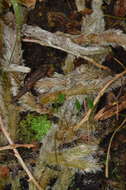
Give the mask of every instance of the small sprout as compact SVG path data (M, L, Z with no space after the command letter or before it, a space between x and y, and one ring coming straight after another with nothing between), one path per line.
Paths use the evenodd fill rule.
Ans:
M52 103L54 110L55 108L56 113L61 105L62 106L65 100L65 94L59 93L61 94L58 94L57 98L53 104Z
M57 99L56 102L60 104L63 104L65 100L65 95L63 94L59 94Z
M91 98L87 97L86 100L88 108L91 109L94 107L93 102L93 100Z
M81 110L82 106L80 103L81 102L77 99L76 98L75 105L76 108L79 112Z

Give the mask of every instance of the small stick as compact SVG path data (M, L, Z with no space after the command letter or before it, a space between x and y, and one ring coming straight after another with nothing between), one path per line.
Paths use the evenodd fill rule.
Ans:
M34 148L36 146L32 144L13 144L11 145L0 147L0 151L5 150L17 148L23 147L24 148Z
M93 59L90 57L83 55L79 54L81 55L75 54L77 53L70 51L72 52L70 52L66 49L68 48L64 49L61 48L61 50L67 52L67 53L71 53L72 54L78 56L76 57L80 57L84 59L90 63L101 69L106 70L110 72L110 69L107 67L98 63ZM23 42L27 42L36 43L43 46L43 42L42 41L37 39L27 38L26 37L22 39ZM60 49L57 45L55 48L58 49ZM50 47L52 47L51 45ZM90 53L90 50L89 51Z

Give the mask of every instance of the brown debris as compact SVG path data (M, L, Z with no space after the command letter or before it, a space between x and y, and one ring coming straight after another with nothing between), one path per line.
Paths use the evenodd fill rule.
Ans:
M126 109L126 95L125 95L121 97L120 97L118 101L116 102L110 103L112 104L107 105L103 108L95 115L94 119L97 120L104 120L109 118L117 114L125 109Z
M30 90L34 85L37 81L43 77L44 77L48 70L48 66L47 66L42 69L44 70L38 70L32 74L31 78L27 81L26 82L23 87L13 99L12 102L15 102L16 101L29 91L30 91Z
M114 9L114 15L117 16L124 17L126 14L126 0L118 0L115 2Z

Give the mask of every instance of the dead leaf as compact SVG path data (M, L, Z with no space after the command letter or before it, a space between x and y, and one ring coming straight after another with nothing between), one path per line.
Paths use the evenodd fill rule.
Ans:
M125 95L121 97L120 97L118 101L119 102L115 102L108 105L103 108L99 111L98 112L95 116L94 119L97 120L104 120L109 118L117 114L125 109L126 109L126 95Z
M124 17L126 14L126 0L118 0L115 2L114 11L114 15L117 16Z
M7 177L9 174L9 168L6 166L0 166L0 177Z
M92 14L93 10L88 8L84 8L86 9L80 11L80 14L83 16Z
M19 0L19 3L27 7L28 8L34 8L36 3L36 0Z

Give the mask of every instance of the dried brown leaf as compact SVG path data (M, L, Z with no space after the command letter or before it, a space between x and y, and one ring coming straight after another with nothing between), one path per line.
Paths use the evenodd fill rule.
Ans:
M122 96L118 101L119 102L114 102L108 105L103 108L95 115L94 119L97 120L104 120L109 118L117 114L125 109L126 109L126 95Z
M114 15L117 16L124 17L126 14L126 0L118 0L115 2L114 11Z

